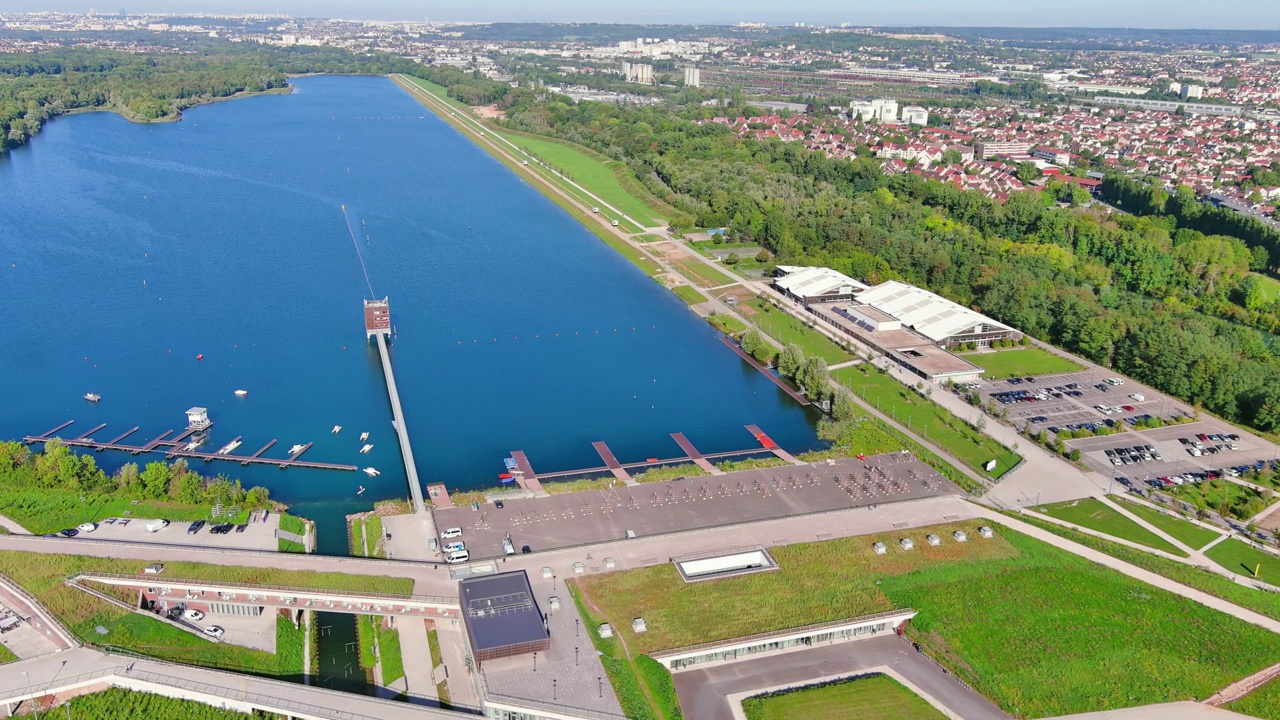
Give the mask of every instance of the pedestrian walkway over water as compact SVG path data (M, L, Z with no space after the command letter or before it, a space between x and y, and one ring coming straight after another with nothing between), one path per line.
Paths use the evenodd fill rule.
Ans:
M375 335L380 354L393 415L393 424L397 432L409 487L413 503L413 509L417 512L425 512L427 507L424 501L420 482L410 444L400 400L395 380L385 334L380 332Z

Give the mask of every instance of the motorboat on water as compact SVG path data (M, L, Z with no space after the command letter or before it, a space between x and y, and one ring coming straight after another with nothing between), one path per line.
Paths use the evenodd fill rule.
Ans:
M362 495L365 491L365 487L363 486L359 486L357 493L357 495Z
M206 438L204 435L197 435L190 440L184 447L184 450L189 452L193 451L205 442Z
M222 455L226 455L232 452L242 444L240 438L236 438L236 439L228 443L218 450L216 454Z
M334 425L331 433L336 434L340 432L342 428L342 426L338 425Z
M363 432L360 437L360 441L363 442L367 441L369 436L369 432Z
M238 397L246 397L248 394L247 390L238 389L233 392Z
M372 467L363 468L363 472L372 477L377 477L380 473L379 471Z
M360 451L361 454L368 453L374 446L371 444L365 444Z
M96 402L100 401L101 397L99 394L91 392L84 394L84 399L90 402Z
M289 451L291 455L295 454L299 452L305 448L305 444L296 444L291 446L290 451Z

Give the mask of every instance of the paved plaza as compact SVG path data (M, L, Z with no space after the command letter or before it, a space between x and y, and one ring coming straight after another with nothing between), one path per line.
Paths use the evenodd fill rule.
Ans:
M436 522L440 528L462 527L462 539L473 560L504 556L503 539L509 533L517 555L527 546L534 552L614 541L634 537L643 537L926 498L964 495L960 488L908 453L892 453L864 459L849 458L812 464L739 471L718 476L706 476L536 498L505 500L501 508L489 502L476 509L461 507L435 510Z

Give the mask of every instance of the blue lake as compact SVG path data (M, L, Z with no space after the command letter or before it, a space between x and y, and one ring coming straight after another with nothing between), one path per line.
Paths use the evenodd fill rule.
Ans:
M755 423L793 452L817 447L813 411L801 408L722 345L712 328L546 198L384 78L320 77L297 80L293 95L253 97L191 110L180 123L140 126L106 113L57 119L27 146L0 160L0 302L5 332L0 347L0 438L15 439L74 419L68 437L108 422L94 438L107 441L138 424L137 442L184 427L187 407L206 406L215 422L206 450L242 435L244 454L278 438L266 455L280 457L295 443L315 442L305 459L377 467L381 476L216 463L198 468L270 487L271 495L338 532L321 532L323 548L343 552L340 516L407 493L377 352L364 336L361 299L369 294L356 252L359 245L375 295L389 295L396 333L391 352L422 481L462 488L494 486L508 451L523 449L540 472L601 465L590 441L606 440L622 462L681 455L668 433L682 431L705 453L753 447L743 424ZM97 461L111 468L136 458L107 451ZM375 449L360 456L358 434L367 430ZM97 405L81 399L90 390L103 396Z

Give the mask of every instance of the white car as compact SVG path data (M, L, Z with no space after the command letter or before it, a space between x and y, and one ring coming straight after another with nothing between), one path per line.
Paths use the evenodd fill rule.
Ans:
M205 616L203 612L193 609L188 609L183 612L182 618L192 621L201 621Z
M204 634L213 638L221 638L225 633L224 629L220 626L215 625L201 629Z
M1146 400L1145 396L1139 393L1134 393L1129 395L1129 399L1130 398L1138 402L1142 402Z
M444 552L449 553L465 552L465 544L462 542L444 544Z
M446 562L450 564L454 564L467 562L469 559L469 553L465 550L463 551L453 552L446 556Z
M86 533L92 532L96 530L98 526L96 523L90 522L86 522L78 526L78 531Z
M446 528L441 533L441 537L444 539L450 539L460 537L463 533L462 528L458 527Z

